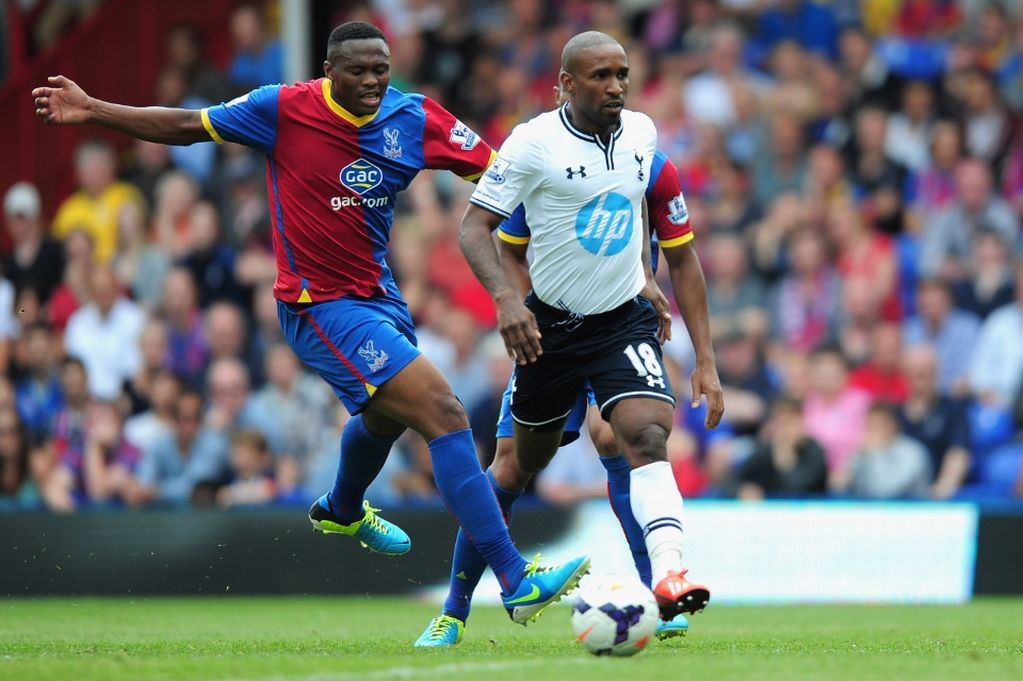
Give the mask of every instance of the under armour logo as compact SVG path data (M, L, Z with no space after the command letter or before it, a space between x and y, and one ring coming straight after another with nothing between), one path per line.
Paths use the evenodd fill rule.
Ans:
M566 167L567 179L572 180L576 173L577 174L584 178L586 177L585 166L580 165L578 170L574 170L570 167Z
M639 166L637 173L637 177L640 182L644 181L644 174L642 164L645 156L639 156L638 152L634 151L634 156L635 160Z
M646 378L649 387L658 387L664 390L665 386L664 379L660 377L656 377L652 375L647 375Z

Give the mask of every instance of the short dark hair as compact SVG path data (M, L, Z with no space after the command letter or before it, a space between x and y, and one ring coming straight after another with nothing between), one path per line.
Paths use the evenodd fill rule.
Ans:
M335 27L330 34L327 45L327 60L332 61L344 42L351 40L378 39L386 41L384 33L376 26L370 23L361 21L350 21Z

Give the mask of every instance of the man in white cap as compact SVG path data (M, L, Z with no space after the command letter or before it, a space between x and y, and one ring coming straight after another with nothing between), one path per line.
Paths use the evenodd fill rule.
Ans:
M18 182L7 190L3 203L5 224L12 243L12 253L5 258L2 271L18 293L25 288L35 288L41 304L45 304L56 286L61 282L64 268L64 257L61 245L47 236L41 221L41 203L39 194L35 186L28 182Z

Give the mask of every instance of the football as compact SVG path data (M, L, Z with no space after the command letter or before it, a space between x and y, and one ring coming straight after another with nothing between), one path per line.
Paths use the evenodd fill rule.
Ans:
M652 592L635 577L615 575L589 576L581 584L577 592L571 615L572 625L578 642L590 652L596 655L631 656L641 651L655 634L659 618L657 605Z

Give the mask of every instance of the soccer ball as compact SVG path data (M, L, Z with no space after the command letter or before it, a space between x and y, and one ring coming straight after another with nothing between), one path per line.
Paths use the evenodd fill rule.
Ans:
M578 641L590 652L596 655L631 656L642 650L656 632L659 616L658 608L653 593L635 577L607 575L587 577L580 585L571 614L572 625Z

